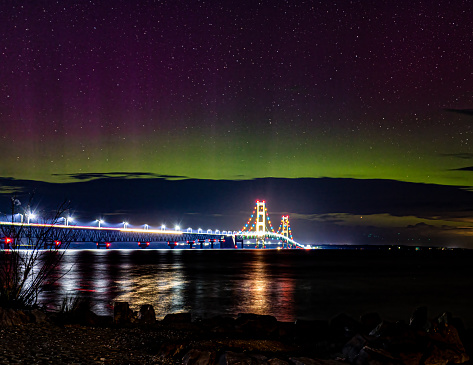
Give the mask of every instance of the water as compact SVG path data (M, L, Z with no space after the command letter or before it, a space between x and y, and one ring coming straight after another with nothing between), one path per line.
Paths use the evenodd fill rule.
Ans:
M469 251L404 252L344 250L316 250L312 251L290 250L68 250L57 272L59 280L42 294L41 300L54 307L66 295L80 295L91 299L94 304L93 310L100 314L112 314L114 301L127 301L135 311L143 304L152 304L159 318L168 313L190 311L194 317L208 317L216 315L234 316L242 312L274 315L279 321L293 321L297 319L328 319L343 312L355 317L374 310L387 320L407 319L416 307L426 304L432 317L445 311L449 311L460 317L472 328L473 324L471 309L473 302L473 273L469 267L473 254Z

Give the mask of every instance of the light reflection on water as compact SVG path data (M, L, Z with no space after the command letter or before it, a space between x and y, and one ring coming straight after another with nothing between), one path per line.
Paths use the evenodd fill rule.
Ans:
M130 263L126 264L124 272L128 274L118 281L120 294L115 297L114 301L124 301L128 302L137 308L144 304L152 304L158 313L167 313L191 310L184 304L184 295L183 291L187 283L183 275L182 264L180 261L180 251L175 251L177 252L169 256L170 262L159 262L159 264L149 263L144 263L137 267L132 268ZM124 252L125 257L130 260L131 252Z
M100 314L111 314L114 301L127 301L135 311L143 304L152 304L159 318L168 313L190 311L197 316L205 316L221 314L234 316L241 312L250 312L264 314L276 311L281 320L294 320L293 300L294 288L294 281L287 272L282 272L275 276L269 273L264 252L256 251L248 257L239 253L233 257L220 251L176 250L89 250L75 251L71 250L66 253L57 273L58 280L54 286L43 293L41 299L52 307L66 297L79 296L90 299L94 304L93 309Z
M292 321L298 318L311 319L329 318L342 312L355 316L371 311L377 311L387 319L408 319L413 309L420 305L428 305L433 316L447 310L473 323L470 307L473 302L473 292L465 289L473 286L473 272L468 269L473 255L463 252L456 254L418 254L398 255L364 252L305 252L301 250L276 251L265 250L68 250L56 273L57 282L47 287L40 300L52 307L59 304L66 295L71 296L79 295L92 301L94 311L99 314L112 314L114 301L127 301L135 311L143 304L152 304L159 318L168 313L190 311L194 317L205 317L217 315L235 316L242 312L274 315L281 321Z

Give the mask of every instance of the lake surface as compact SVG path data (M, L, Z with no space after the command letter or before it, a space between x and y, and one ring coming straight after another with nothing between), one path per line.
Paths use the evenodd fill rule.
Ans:
M57 272L59 280L42 294L41 300L54 307L65 296L80 295L91 299L97 314L112 314L114 301L127 301L135 311L143 304L152 304L160 318L168 313L190 311L194 317L208 317L216 315L234 316L242 312L274 315L279 321L293 321L297 319L329 319L342 312L357 318L363 313L377 311L385 320L408 319L414 308L427 305L431 318L447 310L462 318L469 327L473 327L473 272L471 268L473 251L423 251L319 250L194 250L68 250Z

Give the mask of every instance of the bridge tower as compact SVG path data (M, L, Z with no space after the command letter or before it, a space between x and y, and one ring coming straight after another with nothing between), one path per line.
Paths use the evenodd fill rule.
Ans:
M284 215L286 216L282 216L280 225L278 231L278 233L285 237L291 239L292 241L293 237L292 234L288 215ZM288 249L288 242L286 239L286 246ZM284 246L284 241L283 243L283 248Z
M265 201L257 201L256 204L256 230L257 234L259 234L264 235L266 231L266 224L265 220L266 214Z
M256 204L256 232L258 236L257 239L257 248L260 243L263 248L264 248L265 244L266 222L266 218L265 220L266 214L265 201L257 201Z
M248 221L242 229L241 232L255 232L256 246L257 247L261 244L264 249L266 235L271 232L275 232L268 214L265 201L257 200L253 211Z
M289 236L289 216L282 216L281 223L281 229L280 234L288 238Z

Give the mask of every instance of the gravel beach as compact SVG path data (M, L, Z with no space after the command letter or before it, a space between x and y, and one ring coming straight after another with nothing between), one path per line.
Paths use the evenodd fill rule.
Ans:
M177 363L170 359L159 358L158 354L152 354L152 350L162 342L164 338L172 336L172 331L145 331L141 329L125 328L97 328L72 325L67 325L63 327L49 324L25 324L25 325L0 328L0 363L5 364L170 364Z

